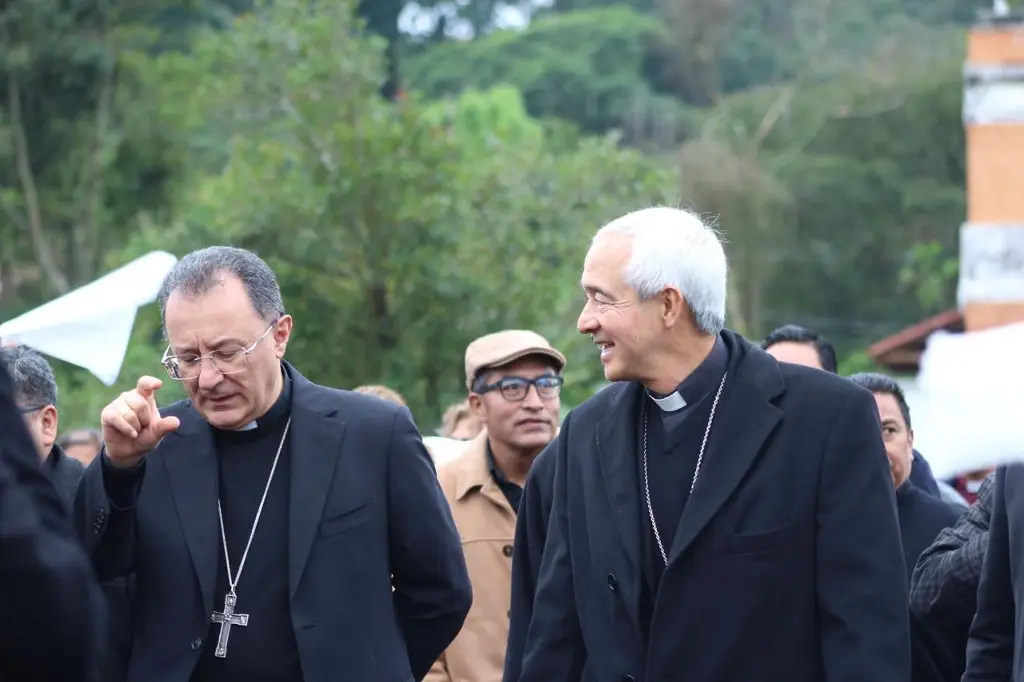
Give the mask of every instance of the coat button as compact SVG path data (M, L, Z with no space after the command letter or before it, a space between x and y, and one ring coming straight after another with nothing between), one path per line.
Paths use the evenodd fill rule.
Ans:
M613 573L609 573L607 577L608 586L611 591L616 591L618 586L618 582L616 577Z
M623 676L622 681L623 682L636 682L636 678L633 676L628 674Z
M193 651L199 651L202 646L202 638L195 638L191 643L191 647Z
M513 554L513 546L511 545L505 545L502 550L503 554L507 557L511 557Z

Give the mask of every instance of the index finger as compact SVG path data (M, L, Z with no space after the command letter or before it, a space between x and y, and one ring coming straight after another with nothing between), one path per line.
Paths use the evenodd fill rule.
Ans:
M155 391L161 388L162 384L161 380L151 376L146 375L139 378L137 384L136 391L144 398L148 400L152 398Z

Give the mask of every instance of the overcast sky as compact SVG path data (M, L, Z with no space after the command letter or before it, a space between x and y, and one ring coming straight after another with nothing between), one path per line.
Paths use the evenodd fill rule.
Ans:
M449 16L448 34L453 37L465 39L472 37L472 32L467 22L452 19L459 5L464 5L473 0L455 0L455 2L443 4L435 9L424 9L414 2L408 3L399 18L399 28L405 33L413 35L429 34L434 28L439 17L445 13ZM522 28L526 26L529 19L528 13L519 8L528 4L535 8L550 6L554 0L531 0L527 2L518 2L499 5L495 25L500 28Z

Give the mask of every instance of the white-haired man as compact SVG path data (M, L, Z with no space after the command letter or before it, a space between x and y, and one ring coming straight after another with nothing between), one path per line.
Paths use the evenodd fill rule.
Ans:
M578 328L595 339L607 379L618 382L573 410L542 459L553 455L555 476L534 601L519 665L507 665L505 682L659 682L684 678L709 682L797 680L801 682L888 682L911 679L906 579L892 485L872 394L835 375L777 361L725 327L726 258L717 235L690 212L657 207L628 214L600 229L585 260L581 283L587 297ZM527 507L518 523L531 528ZM523 629L513 608L513 633ZM512 570L530 572L533 567L517 563Z

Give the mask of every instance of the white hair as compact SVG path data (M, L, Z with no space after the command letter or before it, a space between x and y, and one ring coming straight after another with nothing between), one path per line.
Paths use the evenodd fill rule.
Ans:
M594 237L594 242L606 235L622 235L631 238L631 255L624 274L625 280L637 293L641 301L653 298L668 288L675 288L681 293L693 316L699 331L716 336L725 326L727 287L727 261L722 244L715 230L690 211L666 207L653 207L632 212L603 226Z

